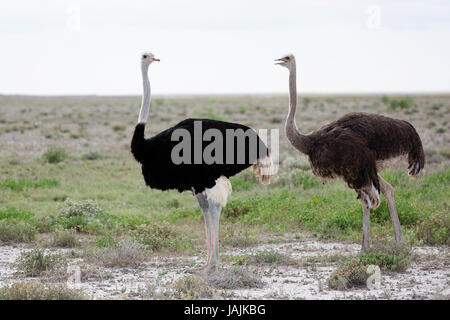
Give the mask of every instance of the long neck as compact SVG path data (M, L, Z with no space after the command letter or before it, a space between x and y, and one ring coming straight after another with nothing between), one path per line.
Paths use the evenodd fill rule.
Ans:
M289 71L289 111L285 126L286 134L288 139L294 147L303 153L308 153L308 137L300 133L297 128L295 121L295 117L297 105L297 98L296 75L296 69L295 64Z
M149 111L151 97L151 93L150 84L148 76L148 65L143 64L141 68L142 70L143 89L143 93L140 112L139 114L138 123L141 124L145 124L147 120Z

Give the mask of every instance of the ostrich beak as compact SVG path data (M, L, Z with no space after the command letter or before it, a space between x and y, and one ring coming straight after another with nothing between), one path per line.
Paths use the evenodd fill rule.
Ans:
M274 64L277 65L282 65L284 62L284 60L280 58L281 59L276 59L273 61L278 62Z
M156 58L151 58L152 60L150 61L158 61L159 63L160 59Z

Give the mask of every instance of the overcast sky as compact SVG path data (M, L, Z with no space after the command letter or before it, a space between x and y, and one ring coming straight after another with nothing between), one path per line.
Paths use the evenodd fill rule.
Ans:
M296 54L300 91L310 93L421 92L450 92L450 1L425 1L403 0L394 1L336 0L295 1L269 0L213 0L190 1L172 0L116 1L112 0L82 1L45 0L35 1L12 1L0 0L0 94L141 94L140 53L149 50L162 60L149 68L153 94L238 93L276 93L287 92L287 70L273 65L273 60L288 52Z

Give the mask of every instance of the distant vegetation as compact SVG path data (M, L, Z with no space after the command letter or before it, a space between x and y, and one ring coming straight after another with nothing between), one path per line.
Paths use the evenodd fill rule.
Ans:
M387 96L383 96L381 99L384 104L389 106L390 109L394 111L398 109L403 110L409 109L413 106L414 102L414 101L411 97L407 96L398 98L390 98Z
M51 164L59 163L63 161L68 157L67 153L64 147L56 146L50 146L47 151L43 154L43 157L45 161Z

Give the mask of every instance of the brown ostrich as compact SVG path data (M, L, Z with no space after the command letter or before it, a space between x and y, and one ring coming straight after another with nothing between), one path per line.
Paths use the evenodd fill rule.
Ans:
M286 67L289 71L289 89L290 107L285 127L287 138L296 149L307 155L314 175L324 178L342 178L350 187L356 191L363 210L363 226L362 251L369 249L370 209L376 210L380 202L379 192L381 191L387 200L393 227L395 240L399 243L404 241L394 200L394 188L377 173L391 165L400 158L407 157L408 163L409 175L416 176L425 165L425 157L421 140L414 127L408 122L375 114L363 113L350 113L329 124L307 135L300 133L295 125L295 115L297 103L296 74L296 65L294 55L290 54L276 60L278 65Z

